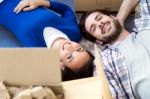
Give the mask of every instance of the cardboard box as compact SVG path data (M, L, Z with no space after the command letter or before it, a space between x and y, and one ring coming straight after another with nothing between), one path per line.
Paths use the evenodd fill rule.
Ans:
M84 78L82 79L69 81L65 82L61 82L61 74L59 64L59 59L58 50L43 48L1 48L0 51L0 81L4 81L3 80L12 85L40 85L49 86L53 89L55 93L60 94L64 93L65 97L65 99L99 99L102 97L101 92L101 82L99 78L97 77Z
M65 97L65 99L102 99L101 84L101 80L97 77L88 77L90 78L85 78L77 80L70 81L64 82L62 83L64 91Z

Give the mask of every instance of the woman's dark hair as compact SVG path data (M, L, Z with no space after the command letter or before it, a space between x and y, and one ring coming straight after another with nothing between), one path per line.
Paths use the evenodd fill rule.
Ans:
M106 10L100 10L99 9L95 10L89 11L83 14L80 19L79 24L81 33L84 37L92 42L95 42L96 38L91 35L89 35L91 34L87 32L85 28L85 22L88 16L93 13L95 12L99 12L107 15L110 15L110 12Z
M74 72L66 66L64 70L62 70L62 80L65 81L77 79L88 77L91 77L93 75L94 63L93 65L94 60L94 56L88 51L87 51L90 56L90 58L86 64L84 64L83 68L81 68L78 72Z

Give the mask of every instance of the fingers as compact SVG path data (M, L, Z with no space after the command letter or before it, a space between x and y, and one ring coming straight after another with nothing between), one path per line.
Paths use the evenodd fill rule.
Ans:
M17 15L20 11L23 11L21 10L27 6L27 5L28 4L23 1L19 1L21 2L15 7L14 11Z
M26 7L29 6L30 8L30 5L24 1L20 1L20 3L15 7L14 12L17 14L21 11Z
M29 11L34 9L34 7L32 6L30 6L25 8L24 7L23 11Z
M17 13L18 10L21 2L15 7L13 12Z

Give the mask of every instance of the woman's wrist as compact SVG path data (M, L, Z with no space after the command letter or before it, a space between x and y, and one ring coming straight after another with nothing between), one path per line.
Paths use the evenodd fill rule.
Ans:
M41 6L46 7L50 7L50 3L49 0L36 0L38 5Z

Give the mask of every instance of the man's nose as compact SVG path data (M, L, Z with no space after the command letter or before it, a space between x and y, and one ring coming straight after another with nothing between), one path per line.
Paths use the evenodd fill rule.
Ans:
M98 26L101 28L103 28L101 27L105 24L104 23L102 20L101 23L100 21Z

